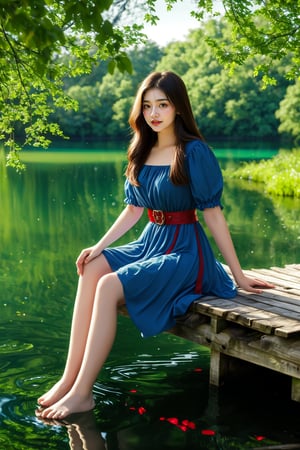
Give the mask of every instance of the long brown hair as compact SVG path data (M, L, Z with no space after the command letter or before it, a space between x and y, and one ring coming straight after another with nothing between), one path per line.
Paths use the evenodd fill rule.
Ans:
M192 110L186 87L182 79L174 73L169 71L163 72L153 72L143 81L138 90L129 118L129 122L134 134L128 149L128 165L126 170L126 174L131 184L139 186L138 175L141 168L147 159L152 148L157 141L157 135L146 122L143 115L143 102L145 94L149 89L157 88L164 92L169 101L173 104L177 112L175 120L175 125L176 149L174 159L171 165L170 178L173 183L177 185L187 183L187 176L184 167L184 151L185 143L196 138L204 140L197 126Z

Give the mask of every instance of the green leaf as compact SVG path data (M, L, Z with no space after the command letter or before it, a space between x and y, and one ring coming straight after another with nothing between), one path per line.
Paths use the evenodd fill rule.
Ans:
M116 65L116 61L114 60L110 60L108 64L108 72L112 75L114 72Z

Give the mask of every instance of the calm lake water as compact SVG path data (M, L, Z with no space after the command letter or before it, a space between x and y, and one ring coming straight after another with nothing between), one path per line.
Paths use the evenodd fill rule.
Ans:
M43 423L35 418L36 399L57 380L63 368L68 344L70 323L77 280L74 261L81 249L94 243L111 224L123 207L123 175L125 164L124 153L118 146L100 151L53 152L23 153L28 169L20 174L5 167L3 152L0 167L0 237L1 251L0 274L1 289L0 296L0 369L0 449L29 450L37 449L176 450L254 449L279 444L300 443L300 405L289 400L289 380L274 373L271 377L262 370L260 376L248 374L247 380L235 380L218 391L208 387L209 350L166 333L149 339L142 339L128 318L120 317L117 338L112 352L95 386L96 408L93 413L76 416L71 424ZM263 195L263 187L245 182L226 180L223 200L224 210L243 268L279 266L300 261L300 202L293 199L272 198ZM224 149L216 149L222 168L230 168L244 160L271 157L277 150ZM146 222L146 218L120 242L126 242L136 237Z

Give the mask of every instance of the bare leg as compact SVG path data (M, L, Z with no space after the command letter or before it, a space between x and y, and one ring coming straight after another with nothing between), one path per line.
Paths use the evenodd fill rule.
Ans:
M75 301L71 331L68 355L64 372L60 380L46 393L38 399L38 403L42 406L49 406L56 402L66 394L71 388L77 376L81 366L89 330L94 303L96 289L99 280L103 275L112 272L104 256L100 256L85 266L84 273L79 279L77 293Z
M94 407L94 402L92 394L93 385L110 351L113 344L116 332L117 318L117 308L119 304L124 303L123 296L123 288L118 276L113 272L102 277L97 286L89 331L81 366L76 379L73 385L66 395L60 400L44 410L37 412L40 417L50 419L62 419L73 413L88 411Z

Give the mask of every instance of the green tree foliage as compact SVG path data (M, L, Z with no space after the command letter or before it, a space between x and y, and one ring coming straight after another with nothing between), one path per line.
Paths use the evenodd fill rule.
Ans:
M300 4L298 0L249 0L245 1L237 0L223 0L219 2L212 0L197 0L197 11L191 13L201 21L209 14L214 17L219 16L221 10L227 23L231 25L231 34L229 39L216 39L210 35L206 36L207 40L214 48L221 62L233 68L237 65L243 64L246 60L254 58L258 55L264 56L261 62L255 66L255 73L261 72L264 76L264 82L274 82L270 73L275 61L282 61L286 56L290 56L290 65L286 76L291 79L297 79L300 75Z
M163 53L156 44L150 42L140 48L135 48L128 53L133 67L133 74L123 73L116 71L113 75L107 74L98 75L102 64L95 66L90 74L80 77L73 86L70 79L68 83L67 95L76 101L78 105L77 111L72 110L65 112L62 108L52 116L54 121L58 123L65 134L71 137L85 139L85 138L102 139L106 138L121 139L127 138L129 134L128 117L138 85L145 76L156 68L156 65Z
M173 70L183 77L187 85L197 122L205 136L222 138L226 137L237 138L254 137L265 138L278 136L279 118L275 116L289 83L285 77L286 69L277 62L273 64L272 75L276 82L276 86L271 85L265 90L262 76L252 76L255 65L259 63L261 56L246 62L231 74L217 61L213 51L204 38L205 34L222 38L228 34L229 28L225 21L209 21L197 30L191 31L186 40L182 42L173 42L160 50L156 44L149 42L145 46L132 50L129 55L133 65L132 75L116 72L112 75L106 74L95 83L97 78L94 74L99 72L99 65L90 74L80 78L80 85L76 82L66 93L78 102L78 111L62 112L59 117L55 116L56 120L67 135L77 138L111 139L128 138L128 116L138 84L151 70Z
M15 136L21 128L24 134L24 144L47 147L50 135L63 135L59 126L48 118L54 118L53 112L60 108L67 110L66 119L72 116L69 111L82 104L85 111L95 117L89 124L85 122L86 115L78 111L83 116L76 119L85 129L82 136L92 133L99 136L101 126L110 134L116 127L112 120L125 118L124 111L130 103L117 93L111 101L106 93L97 85L98 79L85 79L85 87L79 77L90 72L96 65L101 79L106 71L112 74L117 67L121 73L132 71L132 62L128 52L134 45L142 43L145 37L142 33L144 21L155 23L159 20L155 10L156 0L0 0L0 137L10 149L9 164L18 165L18 149ZM211 28L205 26L205 33L198 36L211 45L222 64L234 68L248 61L248 69L257 74L262 72L262 82L275 83L274 64L289 60L285 76L293 80L299 78L300 56L299 34L300 16L299 1L289 0L266 1L262 0L224 0L217 2L210 0L197 0L192 14L199 19L200 26L210 16L215 17L221 13L216 7L222 5L226 32L222 23ZM231 92L227 90L229 83L221 69L214 70L216 63L210 51L206 57L203 53L203 41L198 41L200 55L203 61L208 60L207 70L201 79L203 88L197 95L202 101L204 97L208 103L223 98L218 111L207 105L208 111L201 110L201 121L205 116L210 121L215 120L214 127L220 128L217 122L224 117L234 117L245 111L245 105L252 109L247 98L232 98L231 103L224 98ZM193 75L190 60L177 48L176 71L182 74L188 66L190 80ZM98 112L112 105L111 111L106 110L103 125L97 123ZM177 0L165 0L167 8L171 10ZM194 57L194 76L200 76ZM79 127L74 122L66 128L74 130ZM92 108L87 99L92 97L96 99ZM256 59L257 55L261 55L254 65L249 62ZM76 90L70 79L75 77ZM130 96L130 81L126 87ZM106 61L105 65L99 66L99 61ZM267 128L258 135L267 133Z
M61 107L67 110L74 108L77 103L63 91L63 79L90 72L93 65L99 61L108 60L108 69L111 74L116 66L122 72L131 70L131 63L125 52L131 45L142 40L141 27L133 23L129 25L120 25L120 17L126 16L127 8L132 12L139 4L134 0L102 0L13 0L8 1L0 0L0 130L0 139L6 139L6 144L11 150L8 161L12 164L18 164L18 147L15 140L15 133L19 123L23 124L25 133L25 144L46 147L49 143L48 134L62 135L60 128L47 119L56 108Z
M224 137L259 137L264 138L277 136L279 121L275 114L286 92L286 88L289 83L285 78L286 72L279 62L274 62L271 74L276 81L276 86L272 85L265 89L262 75L253 77L253 71L262 58L258 56L240 66L231 74L216 60L213 50L205 40L205 35L210 35L214 39L225 40L230 32L230 28L225 20L212 20L204 24L200 29L192 31L184 42L176 42L169 45L165 50L164 56L156 67L161 70L168 68L177 71L183 78L187 84L197 122L204 135ZM180 54L180 63L177 62Z
M300 80L297 80L295 84L287 88L286 95L280 103L280 108L276 111L276 116L280 121L279 131L288 135L292 135L296 138L296 142L299 142L300 136Z

